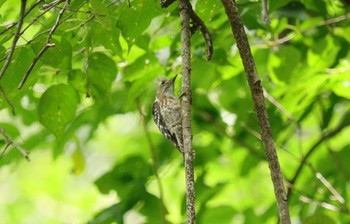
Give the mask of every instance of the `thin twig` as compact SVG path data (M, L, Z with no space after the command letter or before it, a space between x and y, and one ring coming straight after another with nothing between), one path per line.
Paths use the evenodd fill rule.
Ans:
M53 43L51 43L52 36L58 27L60 23L60 21L66 9L69 5L70 4L70 0L66 0L66 2L63 8L60 10L55 23L53 27L51 29L48 35L45 45L38 54L33 60L32 64L30 66L23 77L18 87L18 89L21 89L25 83L31 72L38 61L46 51L49 47L52 47L56 45ZM60 0L56 1L59 2L60 2Z
M81 13L90 14L96 16L105 17L107 16L103 14L99 14L89 10L87 11L81 10L71 9L67 8L66 11L68 11L76 13ZM60 9L61 9L63 8L59 6L55 6L55 8Z
M239 14L237 5L235 0L221 0L230 23L233 35L236 41L239 52L244 66L254 105L261 131L261 136L270 170L272 180L277 204L280 221L283 224L289 224L291 223L284 183L284 179L281 171L275 144L272 136L272 132L268 115L265 104L265 100L261 83L251 51L247 36Z
M322 184L331 192L334 197L339 203L344 204L345 202L345 200L335 188L329 183L325 177L310 164L309 165L310 169L311 168L317 179L319 179Z
M316 27L319 27L329 25L343 21L350 18L350 13L346 13L348 14L343 15L333 18L327 20L321 21L313 26L311 27L309 27L299 31L301 33L308 31ZM276 46L290 41L296 37L298 35L294 33L290 33L290 34L282 38L276 40L270 41L265 42L267 43L261 44L256 44L253 46L257 47L264 48L272 46Z
M21 35L31 26L40 18L53 8L55 5L52 5L52 7L49 7L47 8L43 11L30 22L21 32Z
M7 133L4 128L0 127L0 132L4 137L7 143L6 144L0 156L1 159L5 154L9 146L11 146L11 145L16 149L25 157L27 161L30 161L29 155L28 154L24 149L19 146L13 141L12 140Z
M120 3L120 0L116 0L116 1L110 3L106 5L106 7L110 7L115 4L118 3ZM131 7L131 5L130 0L128 0L128 6Z
M302 191L293 187L293 192L297 193L299 196L299 200L305 203L312 203L329 210L331 210L339 212L346 214L349 214L350 212L349 208L345 207L338 207L327 202L322 202L314 199L313 197ZM286 185L290 184L287 182L286 182L287 183Z
M15 109L13 105L9 99L5 91L0 84L0 91L2 94L5 100L10 107L11 109L12 114L15 115L16 115Z
M61 3L65 1L66 0L56 0L53 2L51 2L43 5L40 9L42 10L46 10L48 8L52 8Z
M307 197L303 195L302 195L299 197L300 201L301 201L305 203L312 203L329 210L336 211L337 211L337 212L341 210L341 209L333 205L326 202L322 202L316 201L314 199Z
M60 25L64 22L66 21L75 14L77 10L78 10L86 4L89 2L85 1L79 5L76 9L71 9L69 10L73 12L69 14L69 15L62 19L61 20L59 24ZM51 29L50 29L43 31L35 35L31 40L26 43L29 44L42 35L50 32ZM68 9L67 7L66 11Z
M184 144L184 160L186 183L186 196L187 208L188 224L196 224L195 209L195 193L194 170L193 166L194 158L194 154L192 148L192 138L191 115L191 96L192 98L191 89L191 48L190 39L191 35L190 28L190 22L191 6L188 0L178 0L180 17L181 29L182 60L182 90L185 94L181 97L182 113L183 140Z
M18 22L18 26L15 34L13 38L12 44L9 50L9 52L6 59L4 64L0 72L0 81L1 79L5 73L11 61L16 45L18 40L20 36L20 32L23 24L24 17L26 5L27 0L21 0L21 5L19 18Z
M16 26L18 22L14 22L8 25L7 26L5 30L4 28L4 30L0 32L0 36L1 35L5 33L9 30Z
M96 16L94 15L93 14L90 18L77 26L71 28L66 30L65 32L69 32L73 30L81 28L87 24L88 23L92 21Z
M43 2L43 0L39 0L33 4L25 13L23 17L25 18L34 8L42 2ZM9 24L7 27L7 28L0 32L0 36L1 35L5 33L11 29L19 23L17 22L16 22Z
M142 124L147 140L150 151L152 162L152 166L154 174L155 175L159 191L159 198L161 209L162 223L167 223L165 218L166 214L166 209L164 203L163 189L162 185L161 180L158 173L158 162L154 145L148 129L146 120L145 119L145 114L141 106L139 99L137 99L137 104L139 111L140 117Z
M264 95L266 98L268 100L278 109L282 112L282 114L286 115L288 118L290 120L294 122L296 122L296 121L292 114L281 104L272 96L267 92L265 88L264 89L263 87Z
M71 13L66 16L65 18L61 19L61 21L59 22L59 26L60 25L65 22L74 15L75 15L77 11L79 11L80 8L84 6L84 5L88 3L88 1L86 1L82 2L76 9L71 9L69 10ZM68 8L66 10L67 10Z
M296 184L296 183L298 179L305 164L307 164L307 162L310 156L315 152L319 145L320 145L325 141L341 132L342 130L350 125L350 120L349 120L341 122L337 127L330 131L323 133L319 140L310 148L304 157L303 157L297 170L293 176L293 178L289 181L292 187L293 186ZM287 198L288 200L291 196L293 192L291 189L290 185L287 189Z
M41 3L45 1L43 0L38 0L31 6L30 7L25 13L24 16L25 17L34 9Z

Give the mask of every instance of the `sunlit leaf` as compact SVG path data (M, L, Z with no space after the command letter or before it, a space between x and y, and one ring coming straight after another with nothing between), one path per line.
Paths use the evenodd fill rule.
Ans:
M40 99L38 107L38 111L39 121L54 134L59 138L60 138L67 125L74 119L77 107L78 102L79 100L77 94L74 89L70 86L63 84L51 86L48 90L47 89Z

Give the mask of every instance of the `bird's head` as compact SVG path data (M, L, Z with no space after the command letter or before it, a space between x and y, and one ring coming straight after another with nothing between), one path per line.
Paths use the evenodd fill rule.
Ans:
M160 95L166 95L171 94L169 95L174 95L174 83L177 77L177 75L176 74L173 78L165 80L161 80L159 83L157 93L158 97Z

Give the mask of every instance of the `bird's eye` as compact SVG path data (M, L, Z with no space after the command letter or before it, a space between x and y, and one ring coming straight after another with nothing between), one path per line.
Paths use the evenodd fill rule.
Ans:
M161 80L161 85L163 85L167 82L164 80L162 82Z

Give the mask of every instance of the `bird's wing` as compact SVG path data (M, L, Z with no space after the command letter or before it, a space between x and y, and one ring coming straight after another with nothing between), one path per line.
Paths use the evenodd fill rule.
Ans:
M178 148L179 148L179 145L175 134L171 132L169 128L165 122L163 117L161 113L160 106L158 101L155 101L153 104L152 111L153 117L156 124L163 135L168 139Z

